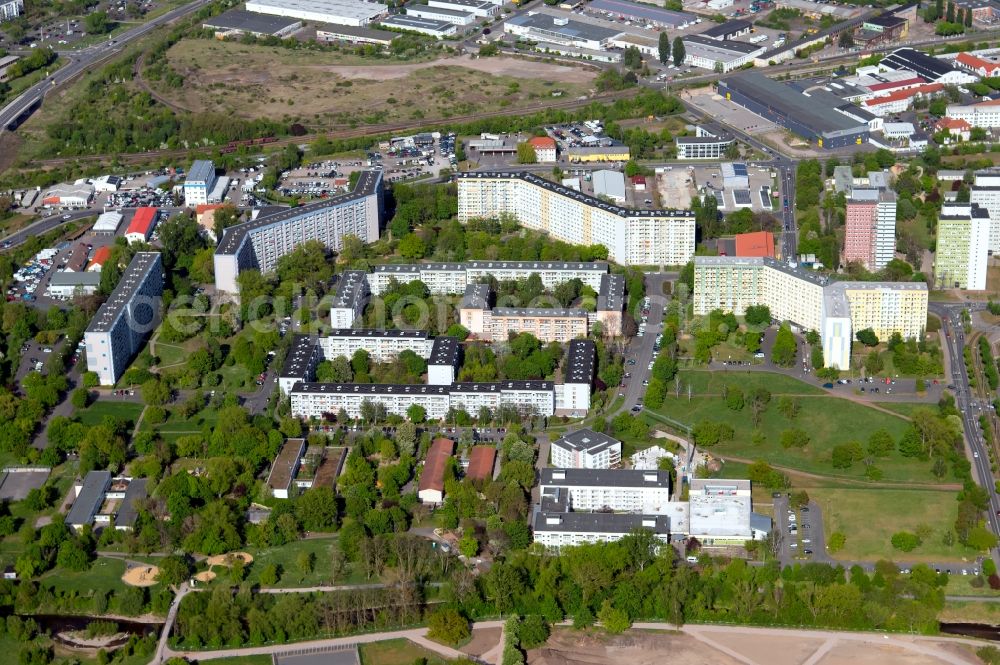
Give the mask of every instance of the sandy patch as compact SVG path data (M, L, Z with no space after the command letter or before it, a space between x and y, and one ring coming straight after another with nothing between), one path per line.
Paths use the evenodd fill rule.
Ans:
M822 638L782 637L769 635L766 639L762 639L760 635L733 633L725 634L713 632L705 636L709 639L749 658L757 663L772 665L800 665L825 642Z
M404 65L388 65L354 66L340 65L320 67L325 71L353 80L362 79L382 81L404 78L414 71L436 67L457 66L494 75L528 79L543 77L557 80L567 83L588 83L596 77L596 71L592 69L506 57L495 57L474 59L470 56L456 56L423 63Z
M630 632L619 636L592 635L563 629L555 631L546 646L528 652L528 665L664 665L737 665L738 661L684 634Z
M253 562L253 557L249 553L243 552L236 552L227 554L212 556L206 560L209 566L214 566L216 565L229 567L236 559L240 559L247 565Z
M198 573L193 576L195 580L206 583L214 580L217 576L215 572L210 570L208 571L203 571Z
M472 640L460 650L470 655L476 656L480 656L494 648L499 643L501 632L501 628L486 628L472 631Z
M122 579L126 584L137 587L148 587L158 584L157 577L159 574L159 568L155 566L136 566L128 569L123 575Z
M818 661L817 665L942 665L945 661L936 657L919 653L899 647L887 646L879 644L850 642L836 644L831 651Z

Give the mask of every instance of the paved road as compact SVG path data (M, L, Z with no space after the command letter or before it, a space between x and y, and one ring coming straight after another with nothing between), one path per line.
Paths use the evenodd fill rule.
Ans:
M64 224L80 219L101 214L99 210L83 210L60 214L53 214L48 217L43 217L24 228L14 233L0 239L5 247L18 245L31 237L41 235Z
M989 494L989 507L987 513L987 520L992 533L1000 535L1000 498L996 493L986 444L979 429L978 416L980 412L974 408L973 403L978 401L970 391L969 380L963 357L965 334L960 321L960 312L966 308L973 310L986 308L984 303L953 304L949 303L930 303L929 310L941 318L943 327L951 334L946 336L947 348L953 383L956 387L956 404L960 411L966 442L972 453L971 461L974 475L980 484ZM996 561L998 553L996 549L991 554Z
M52 75L27 90L0 110L0 133L25 115L34 107L41 104L47 93L95 68L103 61L121 52L125 45L149 33L162 25L168 24L193 12L205 5L209 4L210 0L194 0L194 2L168 12L147 22L130 29L107 41L84 49L60 52L61 56L68 59L68 63Z

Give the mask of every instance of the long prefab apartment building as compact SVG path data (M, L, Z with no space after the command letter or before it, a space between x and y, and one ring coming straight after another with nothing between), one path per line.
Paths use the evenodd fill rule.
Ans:
M257 269L265 273L274 270L278 260L306 241L317 240L333 250L341 250L344 236L353 235L368 243L378 239L379 227L384 211L382 171L364 171L351 192L299 207L286 209L260 217L255 220L227 228L216 250L214 260L216 289L220 292L238 293L238 275L242 270Z
M401 284L416 280L423 282L432 295L462 294L469 284L479 283L485 278L492 278L500 282L526 279L533 274L539 275L543 286L548 289L576 278L597 292L601 288L602 278L609 272L608 263L594 262L528 261L470 261L470 262L410 264L388 264L374 266L367 277L371 295L382 295L393 282Z
M158 324L164 282L161 255L157 252L139 252L132 259L109 298L99 309L91 321L84 335L88 370L97 373L101 385L114 385L144 344L147 338Z
M695 245L695 219L692 210L633 210L612 204L525 172L465 172L457 175L458 189L458 216L461 221L511 214L526 228L542 231L559 240L579 244L602 245L608 249L609 260L631 265L683 265L693 256Z
M741 315L752 305L767 305L774 320L788 321L804 330L816 330L822 338L825 365L843 370L849 369L853 336L858 331L871 328L880 339L886 339L898 331L904 339L918 339L926 327L928 295L926 284L922 282L834 282L819 274L766 257L720 257L695 257L694 294L694 314L705 315L716 309Z

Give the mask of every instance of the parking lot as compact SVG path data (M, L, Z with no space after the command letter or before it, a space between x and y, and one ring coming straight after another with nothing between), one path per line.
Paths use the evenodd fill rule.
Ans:
M729 126L734 127L743 132L752 134L765 133L778 129L777 125L725 99L713 91L710 87L689 90L685 96L686 101L690 103L702 111L705 115Z

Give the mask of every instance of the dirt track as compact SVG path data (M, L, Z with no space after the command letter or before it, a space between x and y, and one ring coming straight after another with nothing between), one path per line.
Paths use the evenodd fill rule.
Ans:
M418 70L444 66L458 66L494 75L530 79L540 77L555 78L566 83L588 83L596 77L596 70L508 57L476 58L469 56L456 56L449 58L407 65L381 65L361 66L337 65L322 67L325 71L350 79L363 79L377 81L383 81L404 78Z

